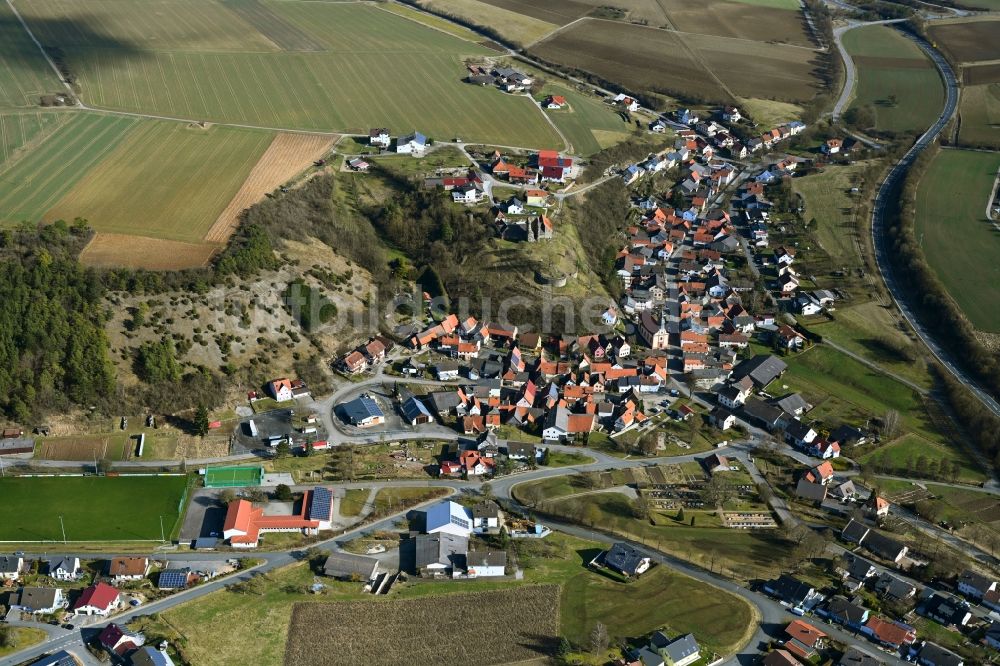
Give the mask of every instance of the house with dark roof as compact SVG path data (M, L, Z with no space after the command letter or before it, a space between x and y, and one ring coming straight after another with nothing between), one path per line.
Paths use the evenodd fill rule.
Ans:
M835 596L827 601L825 605L818 610L819 614L833 622L858 630L869 620L869 610L841 596Z
M63 557L63 558L51 560L48 564L48 575L52 578L64 582L75 581L81 573L81 566L79 558L75 557Z
M749 397L742 406L740 412L743 418L751 424L769 431L776 429L782 421L784 417L784 412L755 397Z
M871 531L871 528L851 518L840 534L842 540L852 543L861 544Z
M686 666L700 659L700 647L693 634L679 636L671 640L662 631L657 631L652 635L649 645L649 649L659 655L662 659L664 664L671 666Z
M988 592L996 591L998 587L998 582L994 579L972 570L966 569L959 577L957 581L957 588L959 592L968 598L977 601L982 600Z
M964 661L959 655L936 644L928 641L924 641L921 646L917 654L917 663L921 666L964 666Z
M935 592L926 598L918 605L917 613L931 619L946 627L952 626L959 627L964 627L972 617L971 609L968 603L957 598L951 597L939 592Z
M612 547L598 556L599 563L606 567L629 577L639 576L651 567L651 559L632 546L622 542L616 542Z
M908 552L908 547L897 540L881 533L875 530L871 530L861 545L866 549L877 556L895 563L899 563L904 558Z
M401 393L400 411L402 418L412 426L433 421L433 417L430 411L422 400L411 393L404 397Z
M881 573L875 582L874 587L875 591L881 596L897 602L912 598L916 592L916 586L886 571Z
M827 495L827 486L820 483L813 483L803 477L799 479L796 488L796 496L811 502L821 502L825 500Z
M371 427L385 422L385 416L378 404L369 394L363 394L357 398L342 404L338 407L345 421L356 427Z
M883 661L874 655L856 646L849 646L836 666L883 666Z
M59 588L51 588L27 586L22 588L18 596L17 606L24 612L35 614L41 614L54 613L68 604L63 590Z
M72 654L64 650L61 650L50 655L42 657L35 661L31 662L30 666L78 666L78 661Z
M174 666L174 663L166 651L166 644L164 641L159 649L151 646L145 646L139 649L137 652L130 656L132 666Z
M506 559L506 551L473 550L466 553L466 564L467 574L470 578L483 577L496 577L505 575Z
M16 556L5 556L0 556L0 580L15 580L20 577L20 572L23 566L23 558Z
M103 630L99 633L97 639L98 643L110 653L118 656L122 656L128 652L137 648L143 644L144 640L141 634L133 634L126 631L115 623L111 623Z
M197 575L192 572L189 568L169 568L163 570L158 574L157 581L157 587L161 590L179 590L184 589L197 579Z
M807 610L813 607L823 599L823 595L818 593L812 586L787 574L782 574L779 578L765 583L763 587L764 591L796 609Z
M414 570L421 575L436 576L449 576L454 577L466 569L466 556L468 552L468 538L444 532L438 533L417 535L411 539L414 557Z
M772 355L758 355L739 364L733 371L731 378L735 382L745 377L749 377L758 388L763 388L782 375L787 370L787 366L779 357Z
M787 650L779 648L771 651L765 655L761 661L762 666L801 666L800 662Z
M380 561L374 558L340 551L330 554L324 562L323 567L323 573L327 576L343 580L371 581L378 575L380 567Z

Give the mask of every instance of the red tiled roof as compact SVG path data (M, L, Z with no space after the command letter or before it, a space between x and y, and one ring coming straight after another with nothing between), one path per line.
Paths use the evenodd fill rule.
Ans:
M108 609L118 599L119 595L118 590L111 586L101 582L86 588L73 606L74 610L87 606L92 606L103 609Z
M796 639L808 646L814 647L819 639L826 637L826 634L814 626L801 620L795 620L788 625L785 629L785 633L791 637Z

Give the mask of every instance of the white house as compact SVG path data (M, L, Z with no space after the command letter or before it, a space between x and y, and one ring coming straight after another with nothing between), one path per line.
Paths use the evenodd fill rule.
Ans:
M732 385L722 388L718 393L718 402L722 405L730 409L738 409L746 400L750 394L750 389L739 385Z
M424 532L428 534L445 533L467 538L473 533L473 516L471 510L453 501L445 501L430 507L424 511L425 517L425 528Z
M369 144L375 146L382 148L388 148L391 144L391 137L388 128L375 128L370 130L369 137Z
M421 155L423 153L427 144L427 137L418 132L415 132L409 135L401 137L397 140L396 149L396 153Z
M44 614L53 613L67 606L67 600L63 590L59 588L25 587L19 593L17 605L24 612L35 614Z
M141 580L147 576L150 570L150 563L147 557L116 557L109 560L107 575L116 583Z
M637 100L629 96L619 93L614 99L615 104L620 104L630 112L638 111L640 106Z
M294 399L290 380L286 378L281 378L271 381L268 386L269 390L274 399L280 402Z
M502 551L497 552L491 551L469 551L466 555L467 574L470 578L487 577L495 577L505 575L506 558L506 552Z
M832 138L828 140L821 146L822 152L832 155L840 153L844 142L838 138Z
M481 202L485 195L483 187L476 183L469 183L456 187L452 191L453 202L467 204L475 204Z
M48 571L48 575L52 578L59 581L66 582L75 581L79 576L81 572L81 567L79 558L75 557L67 557L57 560L53 560L49 562Z
M20 572L23 566L23 558L16 556L0 556L0 580L16 580L20 577Z
M721 115L723 121L730 122L739 122L742 120L742 116L738 108L733 106L725 106Z
M120 596L118 590L113 587L102 582L86 588L71 609L74 614L81 615L96 615L107 616L120 605Z
M656 133L664 133L667 127L666 123L662 119L657 119L649 123L648 127L651 132Z

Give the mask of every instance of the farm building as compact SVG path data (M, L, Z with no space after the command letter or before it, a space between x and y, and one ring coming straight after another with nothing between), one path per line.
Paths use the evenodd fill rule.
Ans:
M341 410L346 420L352 425L359 427L370 427L381 424L385 422L385 416L378 404L372 397L367 394L363 394L358 398L342 405Z
M419 155L423 153L428 143L427 137L418 132L401 137L397 141L395 153Z
M506 552L502 551L497 552L491 551L469 551L466 556L467 575L471 578L476 577L490 577L503 576L505 573L506 559Z
M344 580L355 580L370 581L378 575L380 564L377 559L345 552L333 552L325 561L323 567L324 574L331 577Z

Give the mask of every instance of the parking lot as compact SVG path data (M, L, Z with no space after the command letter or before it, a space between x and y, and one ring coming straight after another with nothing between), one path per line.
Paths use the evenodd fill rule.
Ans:
M194 491L189 504L179 535L178 540L182 546L202 537L221 537L227 509L217 498L221 488L203 488Z

